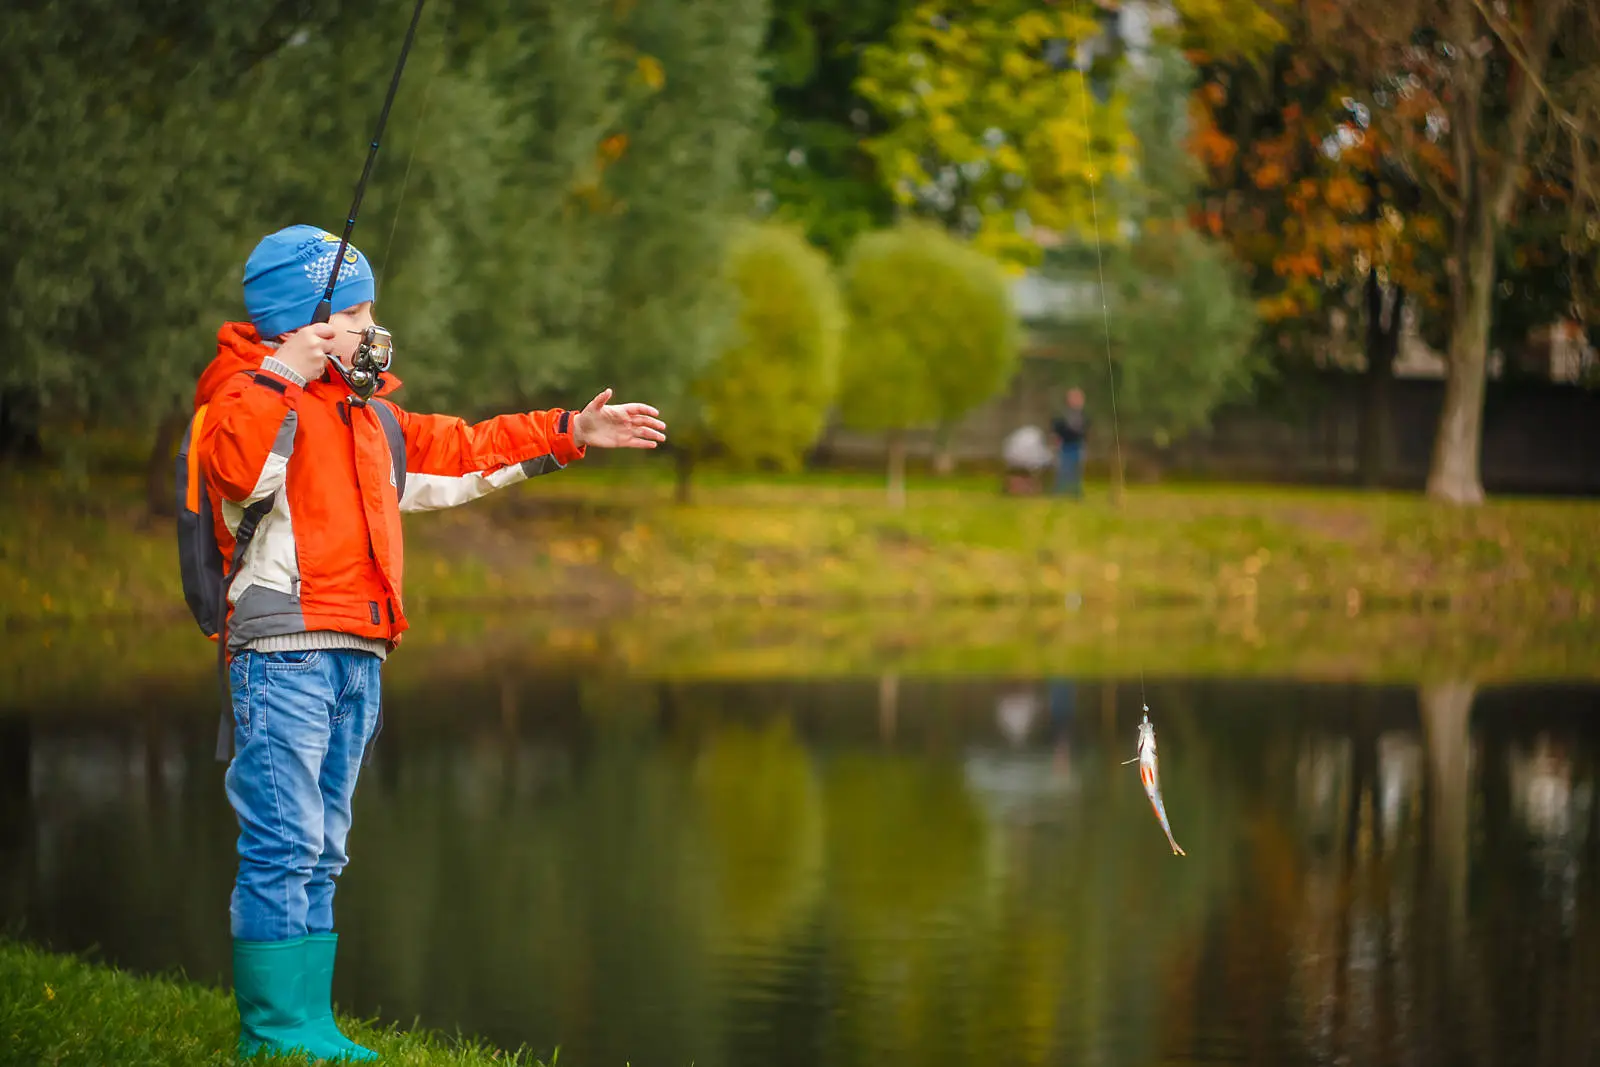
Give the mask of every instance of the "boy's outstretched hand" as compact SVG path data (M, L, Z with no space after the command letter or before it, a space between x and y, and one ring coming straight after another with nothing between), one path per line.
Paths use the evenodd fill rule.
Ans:
M595 397L573 420L572 433L574 443L580 447L619 448L655 448L658 442L665 442L665 423L658 419L658 410L644 403L607 404L614 391L608 387Z

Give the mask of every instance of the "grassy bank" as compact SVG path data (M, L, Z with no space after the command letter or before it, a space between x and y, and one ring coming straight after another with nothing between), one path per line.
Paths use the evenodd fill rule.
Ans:
M1472 511L1434 506L1414 497L1292 490L1135 487L1121 510L1094 495L1085 503L1000 498L986 479L919 482L905 511L887 509L876 478L838 475L761 480L708 477L691 506L678 506L659 466L566 471L466 508L408 519L408 605L415 627L388 671L392 686L495 670L576 670L686 679L794 675L1001 673L1084 677L1229 675L1409 683L1444 678L1490 683L1600 677L1600 557L1588 543L1600 524L1600 502L1499 501ZM83 708L148 692L214 685L212 659L182 605L170 521L149 520L131 478L100 477L95 493L55 476L0 474L0 690L11 708L46 705Z
M0 1064L36 1067L105 1067L211 1067L236 1064L237 1018L229 992L182 980L138 977L107 967L0 941ZM539 1064L531 1055L518 1055L433 1034L372 1026L341 1018L341 1024L351 1038L381 1053L384 1063L404 1067ZM260 1060L264 1063L305 1061Z
M708 476L690 506L674 505L663 464L561 472L463 509L408 518L407 597L411 608L507 603L581 605L797 606L859 609L888 606L1075 604L1097 610L1176 605L1249 614L1298 609L1353 615L1400 608L1475 617L1592 619L1600 586L1600 559L1591 542L1600 522L1598 503L1504 499L1474 510L1443 507L1409 495L1229 487L1134 487L1118 508L1095 486L1087 502L1004 498L989 479L927 480L914 485L907 509L890 509L875 478L839 474L760 480ZM104 476L87 490L52 474L0 474L0 623L183 616L170 523L147 518L133 478Z

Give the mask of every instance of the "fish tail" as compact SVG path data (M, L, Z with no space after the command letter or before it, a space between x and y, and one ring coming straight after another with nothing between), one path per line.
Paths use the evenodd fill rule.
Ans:
M1186 855L1185 851L1175 841L1159 790L1150 790L1149 793L1152 806L1173 851L1177 855Z

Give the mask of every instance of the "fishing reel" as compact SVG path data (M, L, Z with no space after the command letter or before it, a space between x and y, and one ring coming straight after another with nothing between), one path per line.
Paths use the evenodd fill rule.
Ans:
M330 363L352 392L351 403L364 406L378 390L382 373L389 369L393 356L392 335L386 328L373 324L360 331L362 338L347 368L340 361L329 359Z

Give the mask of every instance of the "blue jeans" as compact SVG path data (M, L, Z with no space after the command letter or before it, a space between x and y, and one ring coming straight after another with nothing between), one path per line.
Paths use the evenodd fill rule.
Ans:
M350 827L352 798L366 747L379 721L381 660L371 653L343 650L258 653L246 650L236 655L230 666L236 749L225 776L226 791L239 822L238 871L230 908L233 938L250 941L281 941L333 930L334 881L349 861L344 848Z
M1083 449L1081 443L1061 444L1058 451L1058 462L1055 481L1055 490L1057 494L1068 494L1078 497L1082 497L1082 461Z

